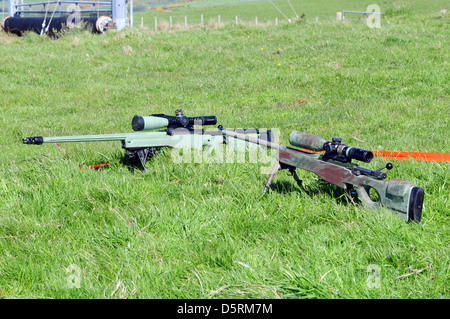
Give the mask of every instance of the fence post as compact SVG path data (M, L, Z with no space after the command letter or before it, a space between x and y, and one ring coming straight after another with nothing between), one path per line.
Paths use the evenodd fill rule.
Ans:
M238 25L238 16L235 16L236 25Z
M144 25L143 21L143 17L141 17L141 27L145 26Z
M220 15L218 15L218 27L220 27Z
M187 16L185 16L185 29L187 29Z
M130 10L129 19L130 27L133 28L134 21L133 20L134 16L133 11L133 0L130 0L129 9ZM22 2L23 4L23 1Z
M277 27L278 23L278 18L276 16L275 20L275 24Z
M157 32L157 18L155 15L155 32Z
M172 29L172 16L170 16L169 19L169 29Z
M201 16L201 26L203 27L204 26L203 13Z
M258 26L258 19L256 15L255 18L255 26Z

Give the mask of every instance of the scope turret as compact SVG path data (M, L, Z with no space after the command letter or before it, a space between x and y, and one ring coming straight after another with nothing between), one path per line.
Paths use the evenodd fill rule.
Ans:
M142 117L142 116L135 115L132 120L132 129L135 131L144 131L165 128L167 128L167 132L170 134L174 129L179 128L183 128L192 129L192 125L214 125L218 122L216 116L211 116L189 117L184 116L182 110L177 110L175 116L171 116L163 114L151 114L147 116Z
M293 131L289 137L289 141L292 145L318 152L325 151L324 159L332 159L344 162L349 162L353 159L368 163L372 160L374 155L371 151L347 146L345 144L341 144L342 139L338 137L334 137L331 142L314 135L297 131Z

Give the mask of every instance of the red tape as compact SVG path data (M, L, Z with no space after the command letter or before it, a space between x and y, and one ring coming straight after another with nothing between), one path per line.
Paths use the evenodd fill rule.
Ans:
M425 161L446 162L450 162L450 153L439 153L417 152L406 152L384 151L372 151L374 155L378 157L382 157L389 160L408 160L413 159L419 161ZM113 163L103 163L105 164L100 164L89 166L83 167L78 168L80 169L89 169L102 167L107 166ZM299 149L302 151L310 153L325 153L323 152L316 152L306 149Z
M393 160L408 160L413 159L419 161L425 161L446 162L450 162L450 153L440 153L418 152L406 152L384 151L372 151L373 155L378 157L382 157L386 159ZM323 152L316 152L306 149L299 149L302 151L310 153L325 153Z
M401 152L379 151L372 151L375 156L382 157L386 159L397 160L406 160L413 159L419 161L427 161L446 162L450 161L450 153L438 153L416 152Z
M107 166L113 164L111 163L105 163L103 164L98 164L90 166L82 167L78 168L80 169L84 169L97 168Z

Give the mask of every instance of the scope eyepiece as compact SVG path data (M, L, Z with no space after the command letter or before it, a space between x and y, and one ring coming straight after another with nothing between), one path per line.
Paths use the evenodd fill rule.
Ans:
M346 157L367 163L371 162L374 156L372 152L370 151L358 148L349 148L346 153Z

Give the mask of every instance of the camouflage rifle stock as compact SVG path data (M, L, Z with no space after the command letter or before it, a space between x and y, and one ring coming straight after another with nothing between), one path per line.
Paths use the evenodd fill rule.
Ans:
M189 117L184 116L182 110L176 110L175 116L171 116L163 114L153 114L143 117L135 115L132 120L132 128L136 133L125 133L71 136L46 137L38 136L23 138L22 142L25 144L31 144L40 145L44 143L85 142L114 141L121 141L122 147L132 166L137 166L140 164L145 172L145 167L146 161L155 155L160 148L167 147L180 149L186 147L191 147L194 149L201 149L205 146L211 151L221 144L226 144L226 138L222 135L221 130L211 131L205 131L201 128L195 128L193 126L214 125L218 122L216 116L211 116ZM238 131L257 134L259 137L259 131L254 129L239 130ZM245 147L245 145L239 145L234 143L234 148ZM149 131L161 129L166 128L162 131L158 131L148 132Z
M420 222L424 197L424 190L411 182L398 179L384 180L388 175L381 169L392 169L393 165L389 163L384 167L377 170L372 170L361 167L350 161L354 159L368 163L373 159L373 152L365 150L349 147L341 143L341 138L333 138L331 142L317 136L293 130L289 137L290 143L294 146L320 153L311 153L278 144L252 136L245 135L231 131L223 130L222 133L228 137L232 137L265 147L274 149L278 152L275 164L270 173L263 192L264 195L276 172L281 169L287 169L300 186L301 182L295 171L297 167L314 173L322 179L344 189L349 193L355 191L362 203L370 209L377 209L382 206L392 209L401 218L407 221ZM372 189L377 193L376 199L371 198L370 193Z

